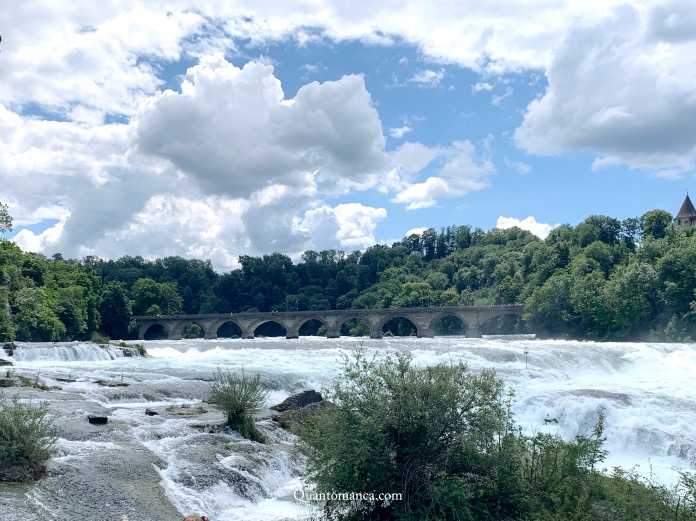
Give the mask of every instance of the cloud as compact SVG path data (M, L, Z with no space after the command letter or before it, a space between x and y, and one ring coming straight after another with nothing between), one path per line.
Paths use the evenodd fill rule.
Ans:
M407 82L413 83L423 88L433 88L439 85L445 76L445 71L441 68L440 70L436 71L428 69L417 71Z
M548 236L549 232L560 225L558 224L552 225L537 222L535 218L531 216L521 220L511 217L498 216L496 227L502 229L506 229L516 227L529 231L540 238L544 239Z
M437 176L428 177L425 181L406 185L396 194L392 201L398 203L406 204L406 209L411 210L436 206L441 198L457 198L462 197L473 191L481 190L487 187L489 177L495 173L495 167L489 159L476 157L476 147L468 141L455 141L450 148L429 151L441 155L444 160L444 165L439 171ZM484 151L488 145L484 143Z
M520 161L515 161L506 156L505 155L503 160L505 165L509 168L513 170L522 175L528 174L531 170L531 166L527 163Z
M696 3L676 0L641 10L628 5L616 8L610 16L574 24L557 50L547 71L548 89L542 97L529 104L522 124L515 132L515 143L528 152L540 155L554 155L567 151L590 150L597 154L594 169L613 164L626 164L636 168L661 169L690 166L696 156L696 100L693 87L696 82L696 32L690 30L696 19Z
M485 82L477 82L476 84L472 85L472 94L476 94L483 91L490 91L493 89L493 85L491 83Z
M387 217L387 211L383 208L373 208L357 203L341 204L333 208L326 205L307 211L302 219L296 218L293 227L296 231L303 233L307 238L309 247L307 249L321 250L331 248L337 241L341 248L350 251L365 248L376 243L374 233L378 223Z
M390 128L389 131L389 135L395 139L399 139L403 138L404 135L412 131L413 129L412 127L408 126L401 126L403 127L394 128Z
M293 99L285 100L280 82L273 74L273 66L251 61L239 69L222 58L204 57L200 64L189 69L180 92L166 91L145 106L137 117L135 146L139 152L167 159L207 193L247 196L271 184L299 187L304 185L307 173L312 173L317 183L325 186L338 183L344 187L362 183L381 169L385 160L383 150L385 142L378 113L374 108L361 76L346 76L338 80L321 83L314 82L301 87Z

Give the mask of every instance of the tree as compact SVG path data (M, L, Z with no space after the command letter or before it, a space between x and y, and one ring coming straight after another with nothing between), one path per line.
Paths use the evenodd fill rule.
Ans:
M19 289L14 298L13 309L13 317L16 328L16 338L21 341L57 341L62 339L66 332L65 326L56 315L43 288L27 288Z
M172 314L177 314L182 311L183 301L176 288L176 284L171 282L165 283L159 283L151 278L141 278L136 281L131 290L131 294L133 299L133 312L135 315Z
M0 234L8 231L12 231L12 219L7 210L9 208L5 204L0 201Z
M101 331L111 338L120 339L125 339L128 335L128 325L132 311L132 304L127 294L124 283L112 281L105 286L102 292L98 308L101 316Z
M672 228L673 219L670 213L660 209L656 209L645 213L642 218L643 223L642 232L643 238L651 237L657 239L664 238Z
M535 289L531 297L526 301L524 320L528 322L532 327L549 334L565 334L569 333L572 316L572 308L570 302L572 282L572 277L566 272L558 270L542 287Z

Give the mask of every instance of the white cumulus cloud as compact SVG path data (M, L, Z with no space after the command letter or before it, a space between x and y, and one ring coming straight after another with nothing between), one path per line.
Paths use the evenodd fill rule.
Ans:
M642 9L627 5L616 8L610 16L590 21L577 22L572 26L556 51L547 71L548 88L545 94L528 106L522 125L515 131L515 140L518 146L531 153L542 155L558 154L565 151L590 150L597 154L595 168L621 163L640 168L688 167L696 157L696 99L694 95L696 74L696 3L682 0L669 0L660 4Z
M537 222L535 218L531 216L521 220L516 218L511 217L499 216L497 220L496 228L505 229L516 227L526 230L532 233L542 239L545 239L553 229L559 226L559 224L552 225L544 223Z

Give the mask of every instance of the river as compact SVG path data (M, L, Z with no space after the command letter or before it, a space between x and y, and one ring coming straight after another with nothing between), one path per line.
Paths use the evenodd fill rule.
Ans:
M68 467L90 471L99 457L139 454L156 459L150 479L179 513L204 512L215 521L301 519L308 516L309 508L293 499L293 492L302 485L303 462L293 449L293 437L266 419L258 424L271 443L263 446L243 440L233 433L206 432L196 417L147 416L146 408L161 410L172 404L195 406L205 399L213 373L219 366L261 375L270 392L268 406L297 391L327 388L339 370L341 357L361 345L369 352L410 351L418 365L465 360L472 369L493 368L515 392L514 412L516 421L526 432L553 429L568 440L579 433L591 434L599 409L605 412L607 468L619 465L653 475L666 485L674 480L677 469L693 468L696 455L696 394L693 387L696 370L696 344L614 343L533 340L522 338L484 338L440 337L432 339L393 337L379 340L331 339L304 337L296 341L277 338L157 341L145 342L148 358L126 358L90 344L20 344L12 359L15 371L33 374L55 390L36 396L52 403L51 413L66 426L83 422L92 405L108 413L111 431L70 430L60 441L48 475L66 473ZM35 519L59 519L66 511L64 491L48 479L47 484L0 489L0 509L33 508ZM136 511L143 502L129 502L127 475L109 496L111 512L129 514L134 521L159 520L156 515ZM94 382L101 379L129 384L121 387L104 387ZM108 471L95 471L89 481L111 479ZM97 498L86 499L84 506L74 512L86 512ZM104 494L102 487L88 494ZM548 424L543 420L554 418L558 423Z

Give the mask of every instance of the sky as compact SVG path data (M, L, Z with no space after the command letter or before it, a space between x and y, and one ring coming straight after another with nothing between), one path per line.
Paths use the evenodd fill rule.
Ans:
M247 0L104 0L82 1L22 0L0 10L0 201L7 205L15 226L3 235L24 249L67 258L141 256L150 259L173 255L210 260L219 272L238 268L238 256L281 252L297 260L304 250L361 250L378 243L390 244L422 229L461 225L490 229L518 225L543 238L559 223L575 225L593 213L624 219L658 208L676 214L690 186L696 194L696 3L691 0L646 1L584 0L500 0L495 2L390 0L372 3L340 0L253 1Z

